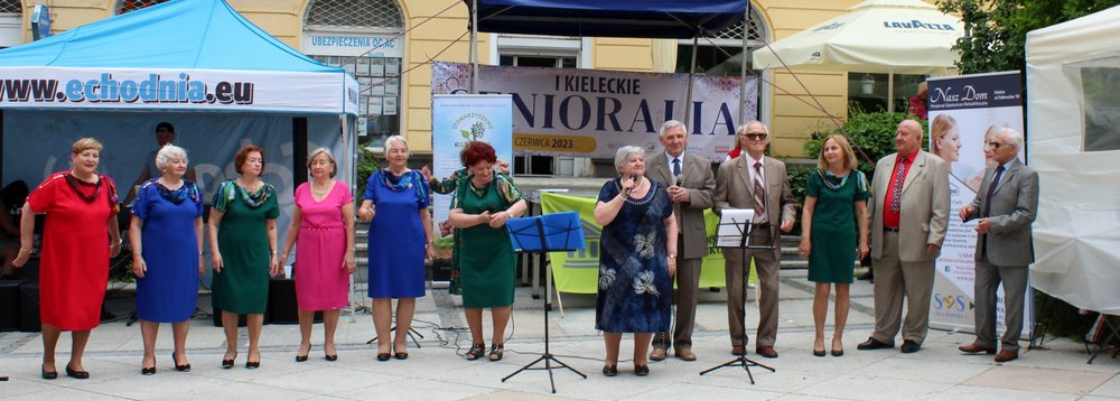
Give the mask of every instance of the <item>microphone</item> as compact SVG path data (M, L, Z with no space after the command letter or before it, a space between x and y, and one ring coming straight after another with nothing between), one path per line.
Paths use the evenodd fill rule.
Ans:
M674 186L680 186L683 182L683 174L679 174L679 175L674 176Z
M631 188L627 188L625 191L625 195L629 197L633 188L632 186ZM635 174L631 174L629 178L633 181L636 181L637 177Z

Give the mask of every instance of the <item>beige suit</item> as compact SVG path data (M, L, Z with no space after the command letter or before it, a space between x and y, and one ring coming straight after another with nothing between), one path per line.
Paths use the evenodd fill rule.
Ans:
M780 233L779 228L783 221L793 221L796 217L796 201L791 192L786 167L783 162L769 157L763 157L766 194L766 213L770 224L768 232L764 234L767 238L752 237L752 245L774 245L774 249L751 249L747 250L724 248L730 334L733 346L745 346L746 338L742 324L744 315L745 283L746 278L744 265L754 259L760 282L760 319L756 342L757 347L774 346L778 322L778 275L780 266L781 250L777 242ZM753 160L745 154L722 163L717 173L715 201L715 211L718 215L726 208L750 209L754 207L754 186L748 169L752 169Z
M875 273L874 291L876 326L872 338L891 345L900 328L903 299L907 299L907 314L902 330L902 338L922 345L928 330L929 310L934 276L935 262L941 251L928 252L928 244L941 245L945 239L950 207L948 165L944 160L927 152L919 150L904 180L901 197L899 230L895 232L885 231L883 212L889 205L889 200L884 199L895 172L897 153L882 158L877 163L872 185L874 201L869 204L869 212L872 218L871 231L873 265Z
M704 218L704 211L712 207L715 187L715 181L710 160L686 152L682 155L683 161L682 165L683 181L677 185L689 189L689 201L674 208L679 228L677 270L675 279L677 283L677 297L676 322L673 330L672 345L678 349L690 349L692 345L691 337L694 327L702 259L708 252L707 233ZM666 152L661 152L646 160L646 176L650 179L658 182L667 187L674 185L675 181ZM654 346L668 348L667 332L658 333L653 342Z

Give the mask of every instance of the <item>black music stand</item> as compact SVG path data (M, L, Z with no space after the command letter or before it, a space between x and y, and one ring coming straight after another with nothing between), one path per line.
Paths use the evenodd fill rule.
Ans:
M584 236L577 212L570 212L508 220L507 224L515 252L528 253L566 252L584 249ZM546 303L544 310L545 350L540 357L507 376L502 378L502 383L526 370L548 370L552 393L556 393L556 389L552 369L567 369L586 379L586 375L555 358L550 352L549 321L549 308L546 301L541 301ZM543 361L545 367L533 367Z
M749 218L738 217L725 209L721 217L717 231L716 246L723 248L740 249L744 251L742 261L744 274L749 278L749 266L747 262L748 257L746 253L747 249L766 249L773 250L778 237L773 232L769 233L772 241L768 244L760 244L752 245L750 238L760 238L756 232L762 230L771 230L771 226L767 223L755 224L750 222ZM734 359L700 372L701 375L724 368L741 366L747 372L751 385L756 384L749 367L756 366L776 373L774 368L748 358L745 353ZM748 339L745 324L745 306L744 308L744 317L737 323L742 327L743 337L742 343L745 350ZM746 296L742 301L746 303Z

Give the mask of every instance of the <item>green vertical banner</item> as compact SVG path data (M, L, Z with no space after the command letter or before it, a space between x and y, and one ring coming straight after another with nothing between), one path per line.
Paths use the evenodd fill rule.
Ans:
M601 226L595 223L593 214L596 200L592 198L575 197L545 192L541 194L541 211L546 214L550 213L574 211L579 213L586 243L585 250L566 252L550 252L551 269L556 288L560 292L584 294L593 294L597 292ZM699 288L725 287L724 259L720 250L714 247L714 238L719 218L708 209L705 214L709 248L708 254L703 260ZM750 282L757 282L757 276L751 268Z

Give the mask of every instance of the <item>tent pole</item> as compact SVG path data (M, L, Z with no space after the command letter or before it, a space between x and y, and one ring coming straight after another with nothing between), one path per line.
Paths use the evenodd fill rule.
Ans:
M692 49L691 63L688 78L687 94L686 98L684 123L686 128L686 134L692 131L691 115L693 96L693 80L695 73L697 62L698 39L701 32L697 32L694 37L694 41Z
M478 94L478 56L477 52L478 42L478 27L477 12L478 4L477 0L472 0L471 13L471 25L470 48L471 70L470 93L473 94Z
M893 69L890 69L888 75L888 101L887 103L888 107L887 112L894 112L894 82L893 80L894 76Z
M738 109L738 125L745 123L745 108L747 61L747 56L749 48L749 24L751 8L750 0L748 1L744 14L743 25L742 48L742 53L740 81L740 95Z

